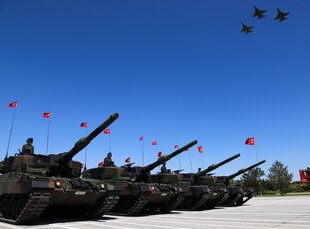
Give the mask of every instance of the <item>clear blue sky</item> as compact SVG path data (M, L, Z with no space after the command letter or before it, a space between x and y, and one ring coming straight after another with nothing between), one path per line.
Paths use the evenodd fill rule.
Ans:
M36 152L45 154L47 127L47 120L42 118L42 112L52 111L49 149L50 153L60 153L69 150L77 140L85 134L85 130L79 126L81 122L89 122L89 132L113 113L118 112L121 116L111 127L111 138L113 157L116 164L121 165L128 156L141 166L141 135L145 135L145 164L157 159L156 148L151 146L151 141L157 140L159 150L166 154L173 151L176 144L183 145L195 139L204 147L205 166L218 162L236 153L242 153L240 158L216 171L220 175L227 175L256 162L255 148L244 144L245 139L252 136L256 138L259 159L268 160L262 167L266 171L276 159L282 161L294 175L294 179L298 180L298 169L309 166L310 82L310 33L309 12L310 4L309 0L283 1L202 0L198 1L169 0L161 1L38 1L26 1L0 0L0 120L1 124L0 139L0 149L4 158L14 109L6 107L10 102L19 101L9 154L15 154L29 136L33 137ZM94 167L103 159L108 150L108 136L102 134L88 146L88 167ZM181 155L181 164L185 171L190 171L189 157L195 170L201 166L201 157L196 148ZM268 10L267 17L259 21L251 17L253 13L253 4ZM277 7L289 12L289 20L279 23L273 20ZM240 21L254 26L254 33L247 35L242 34ZM168 168L179 169L178 158L168 162ZM84 151L74 158L84 162Z

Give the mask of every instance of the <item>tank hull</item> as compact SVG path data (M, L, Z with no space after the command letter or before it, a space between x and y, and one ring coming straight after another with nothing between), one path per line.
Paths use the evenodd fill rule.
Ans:
M182 188L178 186L174 186L169 184L165 184L153 183L152 186L153 191L150 194L148 203L147 203L142 212L142 213L147 214L154 214L167 213L175 209L183 202L185 197L185 193L183 189Z
M45 210L49 209L66 207L71 212L75 212L76 207L84 207L79 209L84 209L79 211L79 215L94 217L100 217L108 211L117 203L121 187L105 184L100 181L88 181L77 179L73 179L53 177L46 177L34 176L29 174L11 173L0 175L0 221L15 224L31 224L38 220ZM96 190L100 185L101 189Z
M151 184L141 183L131 183L123 182L121 183L122 187L122 191L120 192L119 199L118 203L110 210L109 214L116 215L124 215L128 216L133 215L138 215L149 201L149 197L154 188Z

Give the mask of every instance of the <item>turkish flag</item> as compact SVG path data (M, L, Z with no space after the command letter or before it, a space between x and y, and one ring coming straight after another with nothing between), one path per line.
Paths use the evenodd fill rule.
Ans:
M131 160L131 158L129 157L125 159L125 163L129 164Z
M83 128L87 128L88 127L88 123L87 122L83 122L79 125Z
M145 140L144 139L144 136L142 136L138 139L141 141Z
M179 145L175 145L174 148L177 149L179 148Z
M152 141L152 145L157 145L157 141Z
M105 129L104 132L104 134L110 134L110 129Z
M158 158L161 158L162 156L162 152L158 152Z
M254 137L249 137L251 138L246 139L245 144L248 145L254 145L255 144L255 140Z
M197 148L198 148L199 153L203 153L203 149L202 146L198 146Z
M15 108L17 105L17 101L11 103L7 106L10 108Z
M50 112L47 112L43 113L43 118L50 118L51 113Z
M99 165L97 166L102 167L104 164L104 162L101 162L97 164Z

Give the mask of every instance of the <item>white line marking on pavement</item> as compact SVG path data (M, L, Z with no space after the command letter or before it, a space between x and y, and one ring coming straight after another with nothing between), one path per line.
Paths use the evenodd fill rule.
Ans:
M250 221L254 222L252 221L275 222L288 223L286 218L286 220L271 219L273 220L265 219L246 219L230 218L216 217L218 218L212 217L172 217L162 216L158 216L158 218L164 218L177 219L188 220L186 219L193 220L212 220L227 221L236 222L240 223L240 221L244 221L246 222ZM310 223L310 219L309 221L298 220L294 220L295 218L294 218L290 220L301 223Z
M213 220L206 219L200 223L197 223L197 220L192 219L192 220L186 220L186 222L168 221L158 220L158 218L153 220L147 219L134 219L135 222L144 221L158 223L169 223L187 225L185 224L192 225L206 225L209 223L213 222L217 223L218 222L224 223L217 219L211 219ZM240 223L250 225L248 224L263 225L263 224L265 225L274 226L279 223L277 223L278 222L271 224L273 223L251 222L239 222L235 221L233 222L225 221L225 223L232 223L236 224L236 223L240 225ZM280 223L286 223L283 225L292 225L295 221L291 223L286 221L281 221ZM293 224L295 227L295 225L300 226L304 226L309 227L309 224L306 225L302 224ZM310 221L306 221L306 223L310 223ZM195 222L193 223L191 221ZM259 221L261 220L256 220ZM232 226L234 225L229 225ZM206 222L207 224L205 224Z
M2 223L0 221L0 228L7 227L7 228L22 229L24 229L22 227L18 226L10 225L12 224ZM3 227L2 226L3 224Z
M97 222L99 223L95 222L80 222L75 224L77 224L94 225L102 227L109 227L114 228L127 229L131 229L133 228L122 227L110 225L106 224L109 223L105 221L103 222Z
M146 226L148 226L153 228L157 227L155 228L166 228L181 229L188 229L190 228L175 227L169 226L157 225L149 224L145 224L131 223L127 222L113 221L115 222L111 222L114 223L126 224L131 225Z

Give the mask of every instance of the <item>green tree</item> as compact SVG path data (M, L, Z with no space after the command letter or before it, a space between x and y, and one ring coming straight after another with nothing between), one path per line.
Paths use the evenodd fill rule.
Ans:
M262 192L262 186L263 188L262 181L262 177L265 176L265 172L260 168L257 167L243 174L240 179L241 182L244 187L251 188L256 192Z
M290 173L289 174L288 167L283 164L283 163L279 161L275 161L271 167L269 169L269 174L267 175L268 179L268 181L277 191L278 189L281 195L282 195L286 193L288 191L290 182L292 181L293 175L294 174Z

